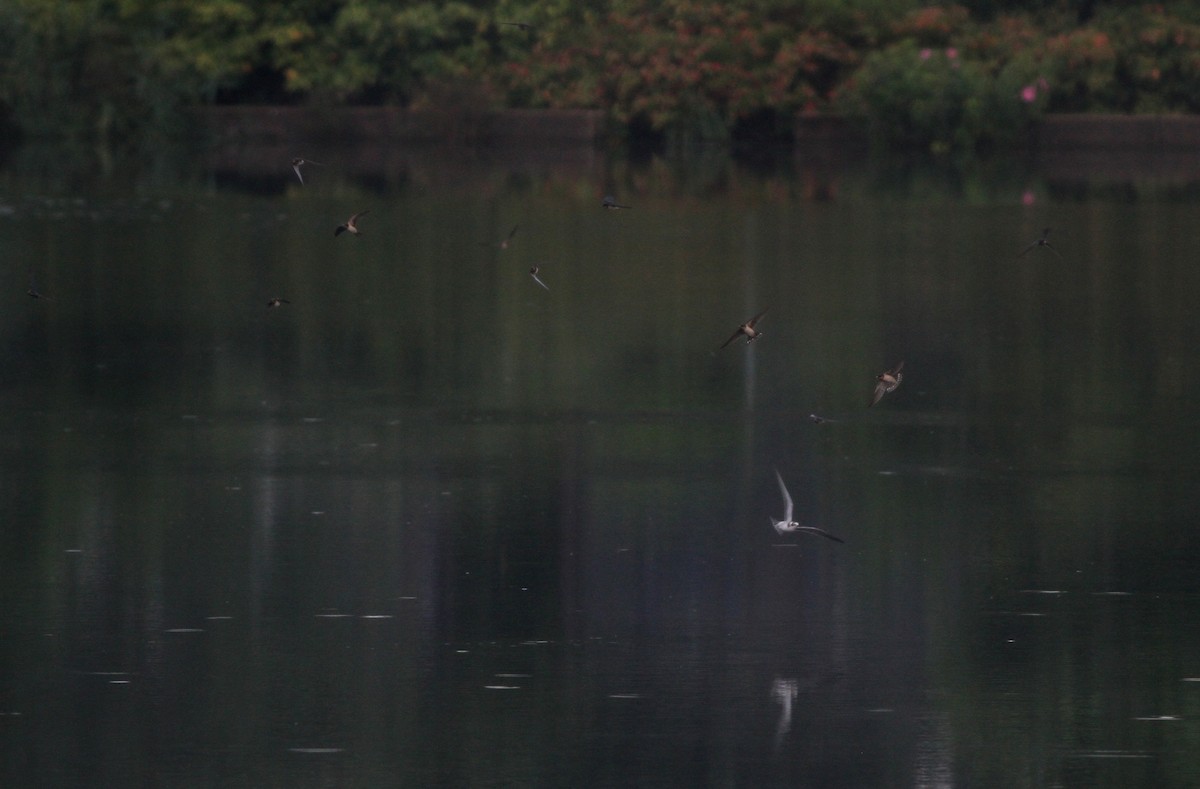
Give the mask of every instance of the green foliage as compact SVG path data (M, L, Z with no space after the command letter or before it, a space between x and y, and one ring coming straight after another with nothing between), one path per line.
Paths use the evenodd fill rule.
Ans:
M1095 82L1100 82L1102 89L1094 90L1091 83L1076 91L1091 108L1115 105L1130 112L1200 112L1200 13L1194 8L1184 16L1169 14L1160 7L1150 6L1121 13L1111 12L1098 15L1094 26L1106 36L1106 42L1092 41L1090 57L1077 57Z
M871 138L877 145L904 148L924 148L934 152L969 151L982 147L1008 145L1018 141L1044 105L1045 81L1039 83L1034 62L1020 58L991 71L986 63L968 59L956 48L935 49L920 46L911 38L869 56L844 95L840 107L868 128Z
M128 91L128 85L118 77L110 78L96 70L106 64L110 51L118 57L125 47L112 23L101 19L95 8L83 3L51 4L17 0L0 12L0 99L24 127L47 134L62 130L74 130L96 119L111 96L118 96ZM89 106L81 113L80 101L87 101Z
M845 110L866 122L883 143L959 150L1016 141L1040 111L1200 112L1200 12L1194 4L1145 5L1099 0L1081 5L1052 0L923 4L917 0L489 0L291 0L10 0L0 6L0 126L6 117L31 136L118 137L140 130L178 131L185 106L218 103L390 104L464 113L500 108L602 108L617 126L647 129L673 139L725 138L740 125L805 111Z
M765 109L784 114L827 106L830 92L859 59L852 47L829 31L810 31L752 14L745 4L699 2L695 0L669 0L665 2L616 2L608 15L573 33L552 29L534 44L527 57L511 60L500 72L510 102L526 102L530 106L599 106L607 108L617 124L638 124L671 137L723 138L739 122Z
M464 3L420 3L400 8L378 0L350 0L341 6L317 36L308 26L295 25L287 29L287 36L277 42L272 67L283 71L283 90L290 95L304 95L331 102L411 103L429 79L447 80L478 72L486 61L487 43L479 36L484 24L482 14Z

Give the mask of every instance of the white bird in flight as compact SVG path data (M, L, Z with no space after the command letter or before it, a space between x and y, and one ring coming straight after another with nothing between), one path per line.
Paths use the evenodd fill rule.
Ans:
M783 519L779 520L771 519L772 524L778 534L792 533L798 531L818 535L840 543L845 543L842 539L818 527L802 525L793 520L793 501L777 469L775 473L784 500L785 512Z

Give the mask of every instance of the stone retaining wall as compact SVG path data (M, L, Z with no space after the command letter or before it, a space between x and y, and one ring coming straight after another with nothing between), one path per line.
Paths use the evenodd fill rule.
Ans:
M197 122L218 142L295 143L308 141L347 142L359 140L433 143L466 142L541 144L593 144L601 137L604 116L599 110L511 110L488 112L420 110L416 111L392 107L361 107L339 108L254 106L217 106L194 110Z
M599 110L507 110L490 112L411 110L389 107L324 108L314 107L223 106L196 109L196 121L220 142L297 143L307 141L349 142L357 140L414 142L451 142L504 144L594 144L605 135L604 113ZM1123 149L1178 150L1200 148L1200 116L1178 115L1078 115L1048 115L1032 133L1031 146L1046 151ZM796 117L796 143L862 142L861 136L840 116L804 113Z
M1044 151L1113 150L1148 150L1159 152L1166 150L1200 150L1200 116L1178 115L1052 114L1045 117L1033 130L1030 141L1031 147ZM861 140L861 136L842 117L806 114L797 117L796 138L798 142L821 142L841 140Z

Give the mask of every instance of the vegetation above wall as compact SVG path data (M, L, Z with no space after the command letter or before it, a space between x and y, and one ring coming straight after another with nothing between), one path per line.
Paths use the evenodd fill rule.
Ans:
M227 0L13 0L0 9L0 112L9 130L32 136L127 138L131 133L180 134L184 107L208 104L390 105L469 113L501 108L601 108L625 132L679 141L771 134L786 136L797 111L840 112L857 119L883 144L960 150L1011 143L1044 111L1193 112L1200 108L1200 12L1191 3L1131 5L1123 2L1039 0L1006 3L1003 14L988 0L929 5L903 0L727 0L546 0L542 2L386 2L382 0L301 0L286 3Z

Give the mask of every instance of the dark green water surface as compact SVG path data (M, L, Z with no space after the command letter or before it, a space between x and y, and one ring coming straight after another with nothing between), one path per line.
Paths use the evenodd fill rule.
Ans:
M961 174L799 157L748 168L721 161L631 163L587 151L366 153L316 147L96 167L18 151L0 174L0 786L457 787L1183 787L1200 785L1200 459L1200 406L1188 382L1200 365L1200 176L1151 166L1148 173L1003 163ZM843 537L845 544L771 529L784 510L773 469L788 483L799 520ZM875 375L904 360L903 384L868 410ZM744 320L768 307L759 341L717 348ZM364 209L361 237L332 234L337 223ZM318 159L301 187L288 164L294 154ZM1054 247L1015 257L1049 225ZM606 193L632 209L601 210Z

